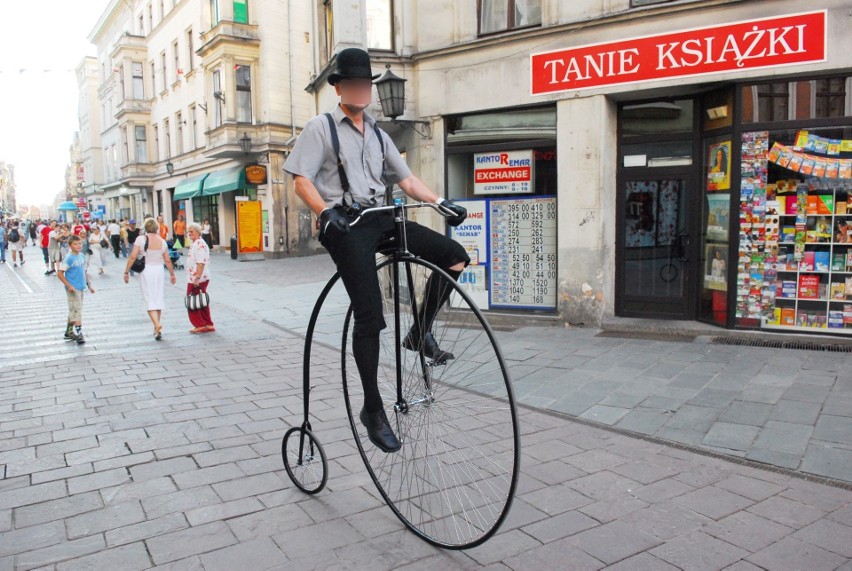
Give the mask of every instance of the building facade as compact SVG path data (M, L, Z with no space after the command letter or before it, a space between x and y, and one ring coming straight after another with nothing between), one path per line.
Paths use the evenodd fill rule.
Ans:
M283 180L281 165L294 140L298 124L304 124L313 111L311 98L295 81L306 82L310 71L310 38L289 34L288 29L306 29L311 13L297 2L229 0L116 0L110 3L89 36L97 48L98 83L97 94L100 124L101 179L91 201L103 200L108 218L136 218L162 214L169 223L181 215L188 221L210 221L214 247L230 247L230 237L236 233L236 203L243 198L260 201L262 212L262 251L270 256L304 253L299 235L311 232L291 208L294 196ZM257 167L247 176L246 166Z
M362 3L317 2L314 21L316 76L309 86L322 110L333 104L333 93L324 83L331 66L323 56L349 46L370 46L376 72L385 64L406 80L407 118L429 121L429 131L422 135L403 123L384 121L415 172L440 193L465 203L473 217L453 234L466 245L475 261L461 279L485 309L528 315L555 316L571 324L597 325L614 316L703 321L724 327L852 334L852 235L846 233L852 159L852 52L848 51L849 4L842 0L677 0L612 0L604 1L510 0L487 2L368 0Z
M0 213L4 218L16 215L17 211L16 190L14 172L14 165L7 164L5 161L0 161Z

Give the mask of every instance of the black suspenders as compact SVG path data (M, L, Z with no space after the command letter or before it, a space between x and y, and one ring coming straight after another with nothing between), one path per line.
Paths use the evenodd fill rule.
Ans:
M333 147L337 158L337 166L339 175L344 193L350 192L351 198L350 186L348 178L346 174L345 168L340 157L340 144L337 129L333 117L331 113L324 113L329 125ZM377 124L374 123L374 129L380 145L382 153L382 173L381 178L384 183L385 176L385 148L382 133ZM390 204L392 189L390 186L386 186L386 204Z

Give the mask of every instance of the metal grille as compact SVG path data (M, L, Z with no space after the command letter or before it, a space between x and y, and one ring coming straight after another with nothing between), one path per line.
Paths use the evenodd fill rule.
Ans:
M745 337L728 336L712 337L709 343L713 344L743 346L785 349L793 349L847 353L852 353L852 344L847 344L819 341L779 340L770 340Z

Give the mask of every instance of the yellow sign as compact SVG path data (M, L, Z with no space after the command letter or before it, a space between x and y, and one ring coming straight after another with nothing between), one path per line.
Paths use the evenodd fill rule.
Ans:
M251 253L262 252L262 226L261 203L258 201L236 200L238 229L238 253Z

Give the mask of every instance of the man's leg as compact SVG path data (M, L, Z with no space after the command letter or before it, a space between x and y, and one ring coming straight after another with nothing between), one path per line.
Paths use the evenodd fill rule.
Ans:
M403 345L406 349L418 350L422 347L424 354L440 363L453 358L452 353L441 351L431 332L432 325L437 314L449 298L452 288L443 276L433 273L426 282L423 295L415 322L404 340ZM409 222L406 227L409 250L414 254L437 265L446 271L453 280L457 279L470 261L469 257L462 246L449 238L421 225Z
M376 271L375 250L382 233L380 221L376 219L366 219L349 233L332 240L323 239L323 244L332 255L353 307L354 323L352 339L352 348L364 392L364 405L360 418L374 444L385 452L397 451L400 445L387 420L378 386L377 378L380 344L380 333L385 327L380 290Z

